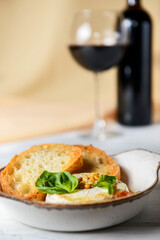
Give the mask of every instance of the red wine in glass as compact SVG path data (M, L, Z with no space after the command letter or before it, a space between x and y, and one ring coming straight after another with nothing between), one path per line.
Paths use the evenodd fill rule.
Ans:
M98 46L94 45L85 45L81 46L75 45L69 45L69 48L71 53L73 57L80 65L86 69L96 72L100 72L108 69L115 65L119 64L119 63L123 56L126 48L126 45L113 45L109 46L101 45Z

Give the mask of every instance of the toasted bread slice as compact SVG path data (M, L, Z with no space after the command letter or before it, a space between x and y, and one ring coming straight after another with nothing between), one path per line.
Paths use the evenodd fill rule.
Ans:
M82 167L83 161L81 155L81 149L77 147L69 145L61 144L44 144L40 145L34 146L18 155L16 155L1 173L1 184L3 192L11 194L18 197L27 199L32 200L44 200L45 196L46 195L39 191L35 188L35 183L40 174L45 170L52 172L67 171L71 173L76 172Z
M96 172L100 174L105 174L107 175L116 176L116 177L119 181L121 177L120 171L120 167L119 166L113 158L112 158L103 151L90 145L86 146L82 145L75 145L78 147L82 150L83 166L81 170L78 172L85 172L87 173Z

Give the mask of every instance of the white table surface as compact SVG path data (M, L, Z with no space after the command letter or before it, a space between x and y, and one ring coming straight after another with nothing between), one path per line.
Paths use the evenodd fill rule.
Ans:
M150 196L144 210L139 215L127 222L117 226L96 231L79 233L65 233L51 232L32 228L9 218L3 210L3 206L0 206L0 240L28 240L32 239L39 240L43 239L44 240L48 239L57 240L68 240L72 239L81 240L101 240L110 239L108 240L117 239L134 239L138 240L143 239L147 239L160 240L160 182L157 186ZM104 141L99 141L78 137L77 132L72 132L33 139L18 142L14 142L0 145L0 167L6 165L14 155L19 153L23 150L35 144L56 142L56 143L79 144L92 144L95 146L105 150L109 154L113 154L127 150L141 148L160 153L160 124L156 124L148 127L124 128L117 125L113 126L120 134Z

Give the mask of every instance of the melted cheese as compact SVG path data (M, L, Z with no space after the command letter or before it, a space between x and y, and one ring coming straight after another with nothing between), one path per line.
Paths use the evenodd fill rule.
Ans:
M82 189L77 191L77 192L66 194L47 194L46 199L46 203L55 204L80 204L93 203L100 202L106 200L110 200L115 197L113 196L115 195L109 195L107 189L103 189L98 187L93 187L95 188L86 189ZM117 181L116 186L117 184L117 191L129 191L127 185L120 181Z

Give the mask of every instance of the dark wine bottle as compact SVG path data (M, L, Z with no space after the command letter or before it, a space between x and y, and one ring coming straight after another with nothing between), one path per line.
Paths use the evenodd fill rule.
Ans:
M141 5L140 0L128 0L128 8L124 11L125 21L127 25L130 29L130 43L126 51L126 53L118 68L118 120L121 124L134 126L139 125L146 125L151 123L152 108L151 105L151 63L152 27L152 23L150 17L147 12L143 9Z

